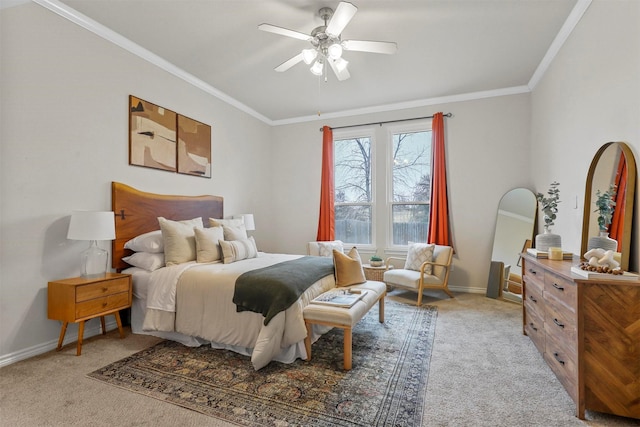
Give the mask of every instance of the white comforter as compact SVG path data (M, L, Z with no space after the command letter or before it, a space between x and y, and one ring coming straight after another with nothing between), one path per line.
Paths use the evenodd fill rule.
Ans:
M256 370L265 366L286 348L301 342L307 336L301 309L313 298L336 286L333 275L327 276L314 284L290 307L277 315L265 327L263 314L248 312L237 312L235 305L232 301L236 280L242 273L300 257L299 255L272 254L259 253L258 257L229 264L215 263L203 264L189 263L163 268L151 273L153 285L149 287L147 298L147 310L145 315L143 329L147 331L156 331L177 332L227 346L250 349L252 364Z

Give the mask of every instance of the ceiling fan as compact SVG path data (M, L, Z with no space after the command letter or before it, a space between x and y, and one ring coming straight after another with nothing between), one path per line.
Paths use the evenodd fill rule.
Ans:
M313 64L310 69L312 73L318 76L326 75L325 63L329 65L340 82L351 77L347 68L348 62L342 56L343 50L390 54L394 54L397 49L396 42L352 40L341 40L341 33L357 11L357 7L348 2L340 2L335 11L328 7L323 7L318 11L325 24L315 28L309 35L296 31L264 23L259 25L257 29L310 42L312 47L303 50L299 53L275 68L276 72L283 72L300 62L304 62L308 65Z

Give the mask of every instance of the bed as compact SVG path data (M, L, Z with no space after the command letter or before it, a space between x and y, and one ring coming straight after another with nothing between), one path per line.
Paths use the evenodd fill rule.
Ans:
M301 255L275 254L257 252L257 256L228 263L221 261L204 262L188 261L160 267L130 266L131 257L146 254L125 248L126 244L142 235L155 234L160 227L158 217L173 221L197 220L207 227L210 218L223 219L223 198L216 196L172 196L143 192L121 183L112 182L112 208L115 214L116 237L112 244L112 265L116 270L133 275L133 303L131 311L131 325L133 333L148 334L180 342L188 346L210 345L214 348L225 349L250 356L254 369L258 370L273 360L288 363L307 358L303 340L307 334L301 311L312 299L336 286L333 272L318 278L287 308L269 317L254 311L239 311L233 300L236 279L250 273L261 274L265 270L289 263L299 263L306 260ZM313 340L328 329L315 329Z

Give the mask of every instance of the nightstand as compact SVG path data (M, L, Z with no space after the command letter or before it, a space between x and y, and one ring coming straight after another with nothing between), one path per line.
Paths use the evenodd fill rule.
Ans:
M107 273L104 277L94 278L87 278L79 277L50 282L48 284L48 319L63 321L57 347L57 351L61 350L67 327L69 322L79 322L77 349L77 355L81 356L81 352L85 321L95 318L100 317L103 336L106 332L104 316L114 314L121 338L124 337L119 311L130 307L132 303L132 284L131 275L116 273Z

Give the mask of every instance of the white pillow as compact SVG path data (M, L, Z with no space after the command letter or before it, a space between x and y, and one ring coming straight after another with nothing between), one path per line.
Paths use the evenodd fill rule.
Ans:
M257 258L257 248L253 237L249 237L248 239L232 241L219 240L222 251L224 265L245 259L253 258Z
M343 242L339 240L334 241L324 242L317 242L319 250L319 255L326 257L332 257L334 249L344 254Z
M129 249L135 252L162 253L164 246L161 230L155 230L138 236L126 242L123 248Z
M409 247L404 269L419 271L423 263L427 261L433 261L434 244L418 243L411 243ZM427 265L424 270L425 274L432 274L432 265Z
M247 230L244 225L244 221L242 218L226 219L221 219L209 218L209 227L221 227L224 231L224 240L243 240L248 239Z
M150 271L154 271L160 268L165 266L164 255L163 253L136 252L131 255L126 257L123 257L122 260L135 267L141 268Z
M203 228L202 218L198 217L191 220L175 221L169 220L159 216L158 219L162 233L164 245L165 262L167 266L173 265L196 260L197 257L194 227Z
M221 259L221 248L219 244L219 240L224 240L223 227L217 226L218 227L202 228L194 228L196 243L196 250L197 252L196 261L200 263L211 262L216 261Z

